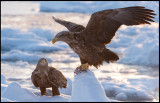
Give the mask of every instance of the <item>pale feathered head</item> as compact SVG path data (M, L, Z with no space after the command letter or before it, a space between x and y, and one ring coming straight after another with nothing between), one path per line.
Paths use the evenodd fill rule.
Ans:
M58 41L62 41L67 43L67 42L71 40L71 33L67 31L61 31L63 32L59 32L58 34L55 34L57 35L53 38L52 43L53 44Z
M48 62L45 58L41 58L38 62L37 66L43 66L41 67L47 66L48 68Z

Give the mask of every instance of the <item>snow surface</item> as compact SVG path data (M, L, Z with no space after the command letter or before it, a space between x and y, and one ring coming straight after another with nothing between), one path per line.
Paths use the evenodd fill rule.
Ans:
M75 75L74 78L72 85L73 89L72 87L72 92L70 102L110 102L109 98L107 96L106 98L105 92L103 88L97 79L92 71L88 70L85 72L83 72Z
M2 100L2 102L10 101L23 102L45 102L43 101L48 102L64 102L68 101L69 96L61 94L60 96L56 96L52 97L51 95L51 97L47 96L37 96L32 92L28 89L24 88L21 87L20 84L16 83L17 82L13 82L9 84L3 91L1 96Z
M1 9L2 13L1 18L1 101L31 101L29 102L37 101L52 102L56 101L60 102L64 101L65 102L69 101L71 97L73 92L78 95L73 85L78 85L75 81L82 81L75 76L74 75L74 71L76 67L80 66L80 61L78 56L70 49L68 45L63 42L58 42L52 45L51 41L56 34L61 31L66 30L66 28L54 22L51 17L54 16L65 20L72 21L79 24L86 26L92 12L104 9L115 8L115 3L117 8L137 5L141 5L154 10L157 15L155 19L156 23L151 23L151 25L130 26L121 26L112 41L107 47L108 48L116 52L120 55L120 60L117 62L108 64L106 63L98 69L91 67L89 72L90 76L83 74L84 76L88 78L92 76L96 77L101 86L104 88L106 96L110 99L111 102L127 101L135 102L144 101L159 101L159 1L138 1L134 2L126 1L110 1L106 2L98 1L99 2L92 1L58 2L47 2L43 1L37 2L8 2L1 2ZM67 88L59 89L61 95L59 96L52 97L52 93L50 88L47 89L48 96L40 96L39 88L35 88L32 83L30 77L33 70L35 69L37 62L41 57L45 57L49 61L49 65L58 68L64 74L67 79ZM19 98L20 94L18 93L23 93L24 98ZM48 11L52 11L54 8L54 12L47 13ZM62 7L65 7L65 14ZM29 96L31 99L26 100ZM43 9L47 9L44 13ZM80 87L85 89L85 86ZM57 6L50 6L55 4ZM75 13L71 12L73 9ZM101 91L102 95L104 98L104 95ZM95 88L92 85L91 88ZM78 90L78 92L84 92ZM89 99L88 95L86 99ZM77 99L76 97L72 99ZM79 7L79 9L75 8Z
M21 86L15 82L14 82L10 84L9 83L8 87L3 90L2 95L3 98L7 98L7 99L19 101L23 102L27 101L25 102L30 101L34 101L35 99L34 93L33 95L31 92L24 88L21 88Z
M6 80L4 76L4 75L1 74L1 84L6 84Z
M135 38L131 39L126 37L124 39L123 35L121 38L120 36L120 42L117 42L121 45L123 44L127 44L129 43L128 47L124 50L125 57L120 60L121 63L130 64L144 65L151 66L158 66L159 64L159 23L153 23L151 26L147 25L146 25L142 27L140 26L136 28L137 27L130 27L133 29L128 29L128 28L124 30L125 31L129 31L132 33L127 33L133 36ZM132 32L135 28L134 34ZM120 34L122 32L123 34L123 31L121 31L120 30ZM158 25L156 26L154 28L154 25ZM135 36L132 35L136 34Z
M102 82L102 84L106 92L106 95L109 97L114 97L118 100L123 101L140 101L145 100L145 101L149 100L153 100L154 99L153 95L155 91L155 88L157 88L159 84L158 80L154 79L156 78L148 79L150 78L144 79L145 78L141 79L128 79L128 82L131 81L133 82L129 82L132 84L126 83L124 84L119 82L119 84L115 86L114 87L114 83L109 81ZM146 85L144 86L139 82L144 82L142 83ZM134 87L136 86L137 88ZM151 88L146 88L149 87Z
M24 51L34 51L49 52L54 50L58 48L51 46L53 45L48 45L51 44L51 41L54 36L53 33L47 30L35 29L34 31L34 29L27 31L29 32L24 32L19 30L7 28L1 31L1 39L2 43L1 46L2 50L6 50L8 51L12 49L18 49ZM8 45L7 47L5 46Z

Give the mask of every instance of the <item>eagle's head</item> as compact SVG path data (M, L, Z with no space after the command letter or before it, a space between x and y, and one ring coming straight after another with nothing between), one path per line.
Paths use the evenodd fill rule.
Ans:
M48 61L44 58L42 58L38 61L38 65L42 67L46 67L47 66L48 68Z
M62 41L67 43L67 42L71 40L70 38L71 34L70 32L66 31L61 31L63 32L59 32L58 34L55 34L57 35L53 38L52 43L53 44L58 41Z

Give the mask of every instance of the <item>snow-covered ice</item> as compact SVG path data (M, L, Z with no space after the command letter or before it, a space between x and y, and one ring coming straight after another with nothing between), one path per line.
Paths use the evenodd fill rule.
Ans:
M106 95L109 97L114 97L118 100L123 101L142 101L153 100L154 98L153 94L156 94L155 91L157 92L159 92L154 89L158 88L158 84L159 85L158 79L154 78L150 79L149 78L145 79L147 78L144 78L140 79L128 79L128 83L120 83L122 82L116 83L119 85L114 86L114 83L109 81L102 82L102 84L106 92ZM151 88L146 88L149 87Z
M73 89L72 87L72 92L70 102L110 102L109 98L107 96L106 98L105 92L103 88L97 79L92 71L88 70L85 72L83 72L75 75L74 78L72 85Z
M4 75L1 74L1 84L6 84L6 80L4 76Z
M12 83L10 83L7 88L4 89L2 93L2 97L1 95L2 99L3 97L2 102L9 101L24 102L45 102L43 101L48 102L46 101L51 102L51 101L54 102L64 102L68 101L69 96L65 95L55 96L56 97L41 96L37 96L32 92L28 89L24 88L21 87L18 83L14 82Z
M38 102L42 101L47 102L67 102L71 100L75 101L79 101L81 95L82 97L81 101L89 101L93 96L95 101L102 101L95 97L103 98L105 102L105 95L108 97L111 102L128 101L159 101L159 1L137 1L133 2L127 1L78 1L63 2L57 1L56 2L52 1L44 2L46 1L22 2L10 2L12 1L5 2L1 1L1 12L2 10L1 19L1 101L4 102L25 101L34 102L34 101ZM55 35L59 32L67 29L59 24L55 23L52 19L52 16L77 23L86 26L91 14L96 11L104 9L110 9L115 8L115 4L117 8L131 6L144 6L147 8L155 10L156 15L155 22L150 25L130 26L122 25L117 32L116 35L106 47L116 52L120 55L120 60L114 63L108 64L106 63L98 69L91 67L88 72L81 75L74 75L74 71L76 67L80 66L80 61L78 55L73 52L65 42L58 42L52 45L51 41ZM47 89L48 96L40 96L39 88L35 88L32 83L30 77L32 72L35 68L37 62L41 57L45 57L49 61L49 65L55 67L61 71L67 79L67 88L59 89L61 95L59 96L52 97L51 89ZM89 96L92 87L95 91L100 90L96 95ZM87 91L80 90L87 88ZM90 83L90 88L86 87L89 85ZM95 87L91 85L95 83ZM104 95L103 89L103 88L106 94ZM24 98L20 97L23 95Z
M36 97L35 97L33 93L32 93L26 89L25 88L21 88L21 86L15 82L14 82L10 84L9 83L8 87L3 90L2 95L3 98L6 98L10 100L14 100L24 102L30 101L34 101Z
M127 100L127 96L123 93L120 93L116 95L116 99L122 101L126 101Z
M137 31L132 31L135 33L126 33L128 34L132 35L128 37L122 36L118 42L116 42L120 44L117 46L121 47L121 45L125 44L126 47L124 51L125 53L124 52L125 57L120 60L119 62L127 64L135 64L139 65L154 66L158 66L159 64L159 23L154 23L150 26L151 25L144 25L143 28L141 26L133 27L128 27L123 31L120 30L119 32L125 34L126 34L125 31L131 31L135 29ZM129 37L133 36L133 38L132 39ZM124 38L124 37L125 37L125 41ZM111 44L112 46L112 43ZM127 44L129 45L126 45Z
M54 48L52 45L49 45L51 41L54 36L52 32L51 31L38 29L38 28L34 30L35 29L30 30L27 32L14 29L6 28L1 31L1 42L2 40L1 48L2 50L6 50L8 51L12 49L18 49L24 51L37 51L46 52L50 52L56 49L59 49L55 46ZM7 45L9 46L6 46Z

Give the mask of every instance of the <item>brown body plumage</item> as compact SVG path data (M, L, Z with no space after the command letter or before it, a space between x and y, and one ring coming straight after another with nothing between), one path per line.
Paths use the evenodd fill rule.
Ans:
M41 96L42 95L46 94L46 88L52 87L52 92L53 96L56 95L60 95L59 91L58 90L59 86L61 88L66 88L67 84L67 80L61 72L55 68L51 67L48 67L48 63L46 59L45 58L41 58L38 62L38 63L34 71L32 72L31 79L35 87L40 87L41 92Z
M53 16L53 19L57 22L65 26L69 31L65 31L58 33L52 41L54 43L57 41L63 41L67 43L78 55L80 58L81 64L83 64L87 63L96 67L97 67L102 64L103 64L103 61L110 62L119 60L119 58L117 54L113 52L106 48L106 45L110 43L116 32L121 25L126 25L128 26L146 24L151 24L148 22L155 22L151 19L154 18L152 15L155 15L153 10L147 9L144 8L146 7L137 6L133 6L135 7L129 7L116 9L112 9L100 11L93 13L86 27L70 22L54 18Z

